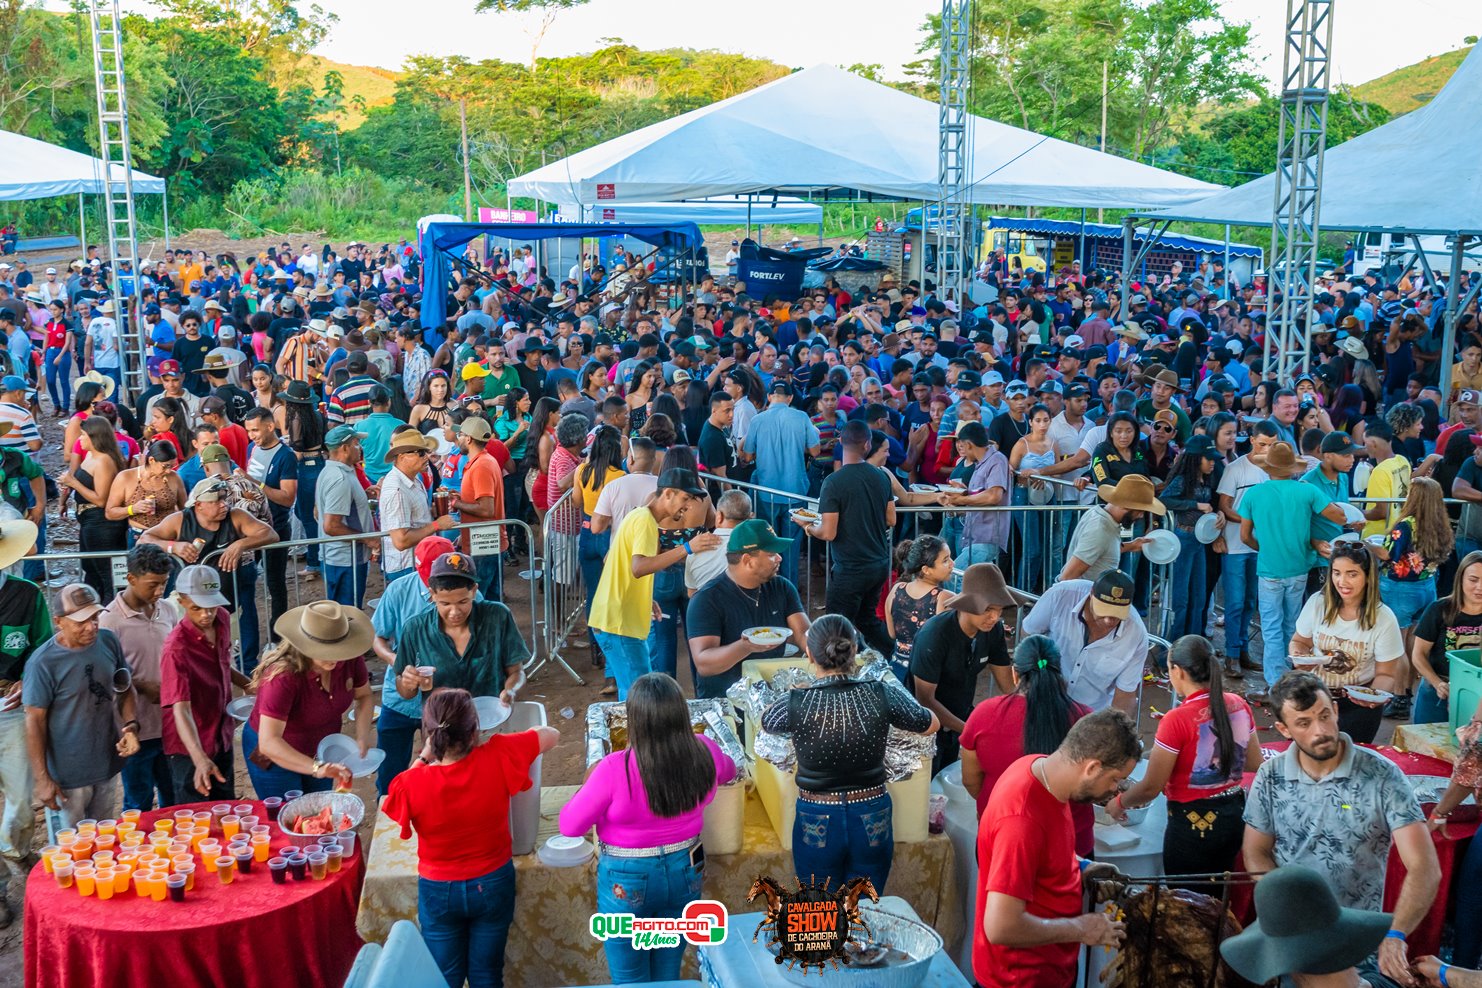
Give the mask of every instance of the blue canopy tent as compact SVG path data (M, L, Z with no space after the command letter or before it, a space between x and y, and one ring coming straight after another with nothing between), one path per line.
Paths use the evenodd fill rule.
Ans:
M423 261L421 323L437 335L446 321L446 299L453 261L468 243L484 235L527 241L570 238L625 236L647 243L667 253L687 250L703 245L703 239L695 223L675 223L660 225L609 223L481 223L434 220L423 227L418 241Z

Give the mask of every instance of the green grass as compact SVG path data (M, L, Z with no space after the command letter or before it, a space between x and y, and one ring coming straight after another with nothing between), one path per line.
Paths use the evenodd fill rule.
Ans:
M353 106L352 100L357 95L363 98L367 108L391 103L394 97L396 83L402 74L381 68L340 63L315 55L309 55L306 60L306 70L316 90L322 89L324 77L329 70L338 70L343 78L347 113L341 124L341 131L351 131L365 121L365 114Z
M1419 62L1401 68L1355 87L1354 94L1361 99L1381 105L1397 116L1426 104L1444 86L1471 49L1467 47L1427 58Z

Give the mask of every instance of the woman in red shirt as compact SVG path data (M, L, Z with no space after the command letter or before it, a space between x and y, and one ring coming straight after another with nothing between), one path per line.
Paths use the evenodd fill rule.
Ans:
M418 917L422 935L450 988L498 988L503 985L504 954L515 905L515 878L508 821L510 797L531 787L530 769L536 759L559 741L559 731L547 726L513 734L496 734L480 744L477 714L470 693L461 689L439 689L428 696L423 708L422 729L426 745L415 764L392 781L381 811L401 825L401 839L418 838Z
M1263 762L1253 714L1244 697L1223 691L1221 666L1208 639L1188 634L1175 642L1168 654L1169 680L1182 702L1160 720L1145 777L1109 804L1108 812L1114 819L1125 820L1126 810L1150 803L1161 792L1166 792L1168 804L1163 853L1165 875L1201 875L1229 871L1242 844L1245 793L1241 783L1244 772L1255 772Z
M49 304L49 317L44 325L44 362L45 376L54 411L54 417L62 417L71 404L72 395L71 374L75 338L72 330L65 320L65 301L58 299Z
M1005 769L1026 754L1049 754L1057 749L1075 722L1090 712L1089 708L1070 699L1063 675L1059 648L1048 636L1034 635L1023 639L1014 650L1012 672L1016 686L1014 692L982 701L970 714L960 737L963 785L976 800L978 814L981 818L992 790ZM1078 803L1071 805L1077 854L1088 857L1094 849L1094 813L1090 804Z

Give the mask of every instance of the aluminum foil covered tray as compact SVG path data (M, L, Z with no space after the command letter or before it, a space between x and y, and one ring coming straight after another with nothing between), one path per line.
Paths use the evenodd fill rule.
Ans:
M614 751L624 750L627 746L627 715L625 702L607 702L590 704L587 711L586 752L588 769ZM713 699L693 699L687 701L695 731L707 735L728 755L735 761L739 771L745 763L744 748L733 727L725 720L726 706L722 701Z

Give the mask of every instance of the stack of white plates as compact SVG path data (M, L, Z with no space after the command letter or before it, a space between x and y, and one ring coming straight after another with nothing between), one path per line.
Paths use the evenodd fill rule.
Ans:
M344 765L351 773L354 778L361 778L370 775L376 771L385 758L385 752L378 748L370 748L363 759L359 754L359 744L355 739L343 734L332 734L322 740L317 751L317 757L324 762Z
M551 867L568 867L581 865L593 856L594 846L583 838L554 835L536 849L537 856L542 862Z

